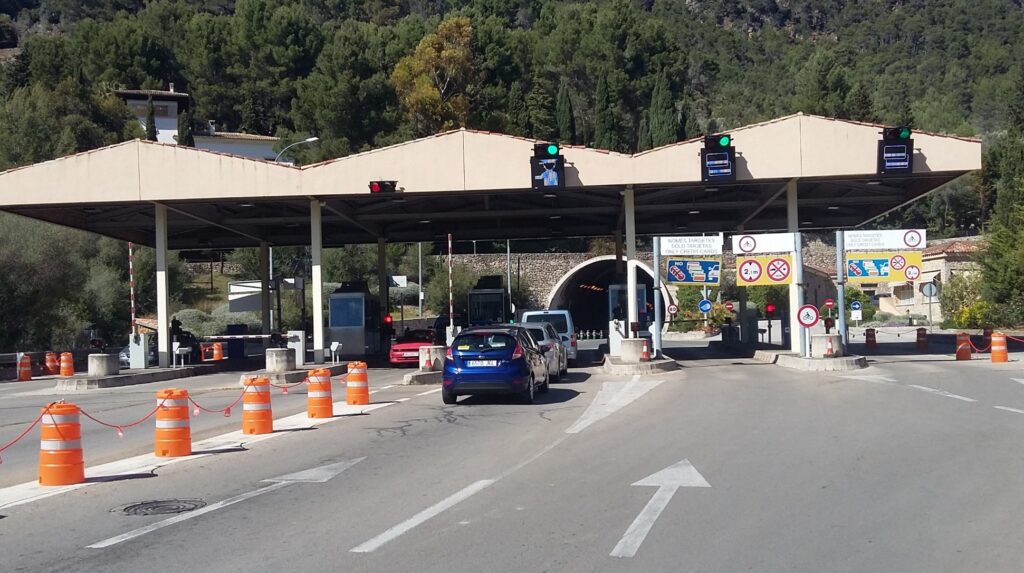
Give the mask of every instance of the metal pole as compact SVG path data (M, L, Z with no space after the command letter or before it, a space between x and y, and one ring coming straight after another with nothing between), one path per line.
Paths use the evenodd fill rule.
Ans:
M269 247L268 264L269 266L268 273L271 288L276 288L277 285L274 282L274 270L273 247ZM273 304L270 309L270 325L271 331L275 330L275 309Z
M844 231L836 230L836 249L837 257L836 261L837 277L837 297L838 313L837 331L841 338L841 343L844 349L848 343L848 333L845 313L846 309L845 286L846 282L845 261L845 248Z
M663 316L661 294L660 237L655 236L653 240L653 251L654 291L653 295L654 303L654 332L652 333L654 352L654 357L660 357L662 354L662 336Z
M132 335L137 334L136 319L135 292L134 265L133 259L134 255L134 244L129 241L128 246L129 278L130 296L130 313L131 321L130 325Z
M799 348L802 356L809 357L810 352L809 347L810 336L809 330L799 325L797 318L799 309L804 303L803 286L802 241L801 233L797 232L795 236L794 278L797 288L796 307L790 310L791 322L796 324L799 329L799 333L794 333L798 339L800 344Z
M449 287L449 329L448 340L450 341L454 339L455 333L455 321L453 295L453 236L450 232L448 235L448 265Z
M422 288L423 266L422 241L418 245L418 316L422 318L423 312L423 293Z
M510 240L506 239L506 258L507 276L506 278L510 308L512 305L512 294L511 271L511 259ZM516 309L512 307L512 319L515 320L515 313Z
M626 271L628 311L627 338L633 338L632 325L638 321L638 304L636 292L637 288L636 268L635 264L636 258L636 235L634 189L629 185L625 187L624 196L625 221L626 233Z
M156 276L157 306L158 322L158 363L161 368L168 368L171 364L170 347L171 349L170 331L168 264L168 234L167 209L164 204L154 204Z

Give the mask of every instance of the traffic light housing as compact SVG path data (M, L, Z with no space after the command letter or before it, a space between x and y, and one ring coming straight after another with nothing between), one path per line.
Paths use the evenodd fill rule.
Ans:
M372 194L383 193L393 193L397 191L397 181L371 181L369 184L369 189Z
M391 326L393 323L393 316L390 314L386 314L384 317L384 324L387 326Z
M735 169L736 157L732 139L730 134L716 134L704 136L704 147L701 151L701 173L703 182L726 181L735 181L736 177Z
M767 319L772 319L776 310L776 305L771 303L765 304L765 315Z
M534 156L530 159L531 171L531 189L547 192L565 188L565 177L564 170L565 162L564 157L560 154L561 150L557 143L550 142L534 144Z
M912 130L909 126L883 127L882 134L882 139L878 141L877 160L877 174L882 175L907 174L913 173L913 147Z

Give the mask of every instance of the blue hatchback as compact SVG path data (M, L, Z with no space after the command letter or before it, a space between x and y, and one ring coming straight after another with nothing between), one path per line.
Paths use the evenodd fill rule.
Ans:
M459 395L485 394L490 393L517 394L527 403L533 403L535 393L547 393L549 385L548 373L544 351L536 343L525 328L512 326L508 327L475 327L462 331L449 346L443 372L442 400L446 404L455 404Z

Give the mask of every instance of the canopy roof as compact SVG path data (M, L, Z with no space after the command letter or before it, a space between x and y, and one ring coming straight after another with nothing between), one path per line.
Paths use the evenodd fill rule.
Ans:
M981 140L915 132L914 174L896 177L876 176L876 148L881 126L800 114L731 130L737 153L737 182L711 186L700 182L700 137L633 155L563 145L566 162L566 189L547 195L529 189L533 139L462 129L301 168L196 149L136 140L0 173L0 210L152 246L154 238L153 204L162 203L169 209L169 249L202 249L253 246L264 240L273 245L309 245L309 200L323 203L324 246L374 242L435 241L451 233L461 240L607 236L623 225L622 189L630 185L635 189L637 234L664 235L737 230L784 230L786 226L786 182L797 180L801 229L856 227L981 167ZM373 180L397 180L399 193L370 194L366 185Z

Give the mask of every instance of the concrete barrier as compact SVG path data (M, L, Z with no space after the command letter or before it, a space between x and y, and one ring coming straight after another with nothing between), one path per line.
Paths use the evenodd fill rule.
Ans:
M824 358L828 357L835 358L841 357L845 355L844 353L840 335L836 334L811 334L811 358ZM827 357L828 348L830 341L832 346L832 355Z
M268 348L266 351L266 371L274 373L288 372L296 370L294 350L286 348Z
M88 376L93 377L110 376L119 374L119 358L117 354L90 354L88 357Z
M641 356L645 341L644 339L623 339L621 342L619 362L622 364L639 364L641 361Z
M423 346L419 348L419 368L420 372L438 372L442 370L447 350L447 346Z

